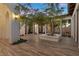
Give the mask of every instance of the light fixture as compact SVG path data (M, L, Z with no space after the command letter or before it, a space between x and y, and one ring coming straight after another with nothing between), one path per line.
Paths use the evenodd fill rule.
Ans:
M21 17L20 16L16 14L13 13L12 16L13 14L13 19L17 19Z

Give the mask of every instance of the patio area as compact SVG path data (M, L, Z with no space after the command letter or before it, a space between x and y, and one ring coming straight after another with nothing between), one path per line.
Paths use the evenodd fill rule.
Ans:
M6 40L4 39L0 40L0 47L1 45L0 51L0 55L9 56L9 55L12 56L16 56L14 55L21 56L35 56L33 55L38 56L53 56L51 55L55 56L64 55L66 56L67 54L67 56L71 55L69 56L76 55L76 56L79 55L79 50L76 46L76 45L71 44L74 43L69 39L68 38L64 40L65 39L63 39L58 42L54 42L52 41L39 39L37 35L34 35L30 34L28 35L20 37L25 40L27 40L27 41L20 44L18 44L12 45L8 43L10 42L8 42L6 38Z
M56 11L54 8L54 11L52 11L53 9L52 10L52 5L55 6L53 5L55 4L51 4L50 8L51 6L50 10L48 10L49 8L46 8L43 12L43 10L40 12L41 9L39 7L39 11L36 7L36 9L33 9L34 7L31 9L27 8L24 3L23 5L21 4L12 4L13 5L9 4L0 4L1 9L0 12L2 13L3 17L1 16L0 34L0 55L5 56L34 56L58 56L62 55L61 56L65 55L70 56L75 55L75 56L79 55L79 48L78 50L79 45L79 41L78 34L79 36L78 29L79 29L78 26L78 19L76 19L78 15L77 13L74 19L73 17L71 20L71 17L74 11L75 7L76 4L71 4L67 4L64 6L63 7L66 7L68 5L70 7L69 10L70 12L71 10L71 6L73 6L73 10L71 15L71 13L65 14L64 15L60 13L59 12L56 16L55 14L57 13L54 13L59 11L61 10L63 12L61 9L64 9L62 8L62 6ZM56 7L58 7L63 4L60 4ZM9 8L11 7L13 7L12 8L10 11ZM53 12L52 15L51 16L51 12ZM41 4L37 4L38 6ZM48 4L47 4L48 6L50 5ZM78 4L77 8L79 6ZM78 10L78 9L79 8L75 9ZM22 9L19 8L21 7ZM10 17L11 14L11 19ZM21 13L20 11L21 9ZM4 12L5 10L5 14ZM48 11L45 11L46 10ZM78 11L77 12L78 14ZM22 13L24 14L21 14ZM53 15L55 16L52 16Z

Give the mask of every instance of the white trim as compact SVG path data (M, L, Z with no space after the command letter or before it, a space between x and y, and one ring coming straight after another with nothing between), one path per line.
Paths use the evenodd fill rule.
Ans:
M65 20L71 19L72 16L68 16L64 18L62 19Z
M78 7L79 3L77 3L73 12L71 19L73 18L76 11Z

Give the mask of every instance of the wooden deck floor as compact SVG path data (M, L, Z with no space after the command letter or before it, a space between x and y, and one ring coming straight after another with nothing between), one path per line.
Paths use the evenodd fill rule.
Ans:
M9 44L8 41L9 40L4 39L0 39L0 55L3 56L65 56L63 55L67 56L65 55L70 56L74 56L79 55L79 49L77 49L77 48L72 46L71 48L69 45L69 47L65 45L62 45L62 43L53 42L44 40L39 39L41 40L37 39L39 38L34 38L34 36L33 35L22 37L24 38L28 41L19 44L13 45Z

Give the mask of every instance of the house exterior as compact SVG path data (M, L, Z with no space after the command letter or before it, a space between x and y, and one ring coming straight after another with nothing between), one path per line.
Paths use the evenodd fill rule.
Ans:
M15 12L15 8L17 4L12 3L14 4L11 3L7 4L8 3L3 4L5 3L0 3L0 38L3 39L8 40L10 44L11 43L16 42L18 39L19 41L20 36L19 38L19 24L15 18L16 17Z

